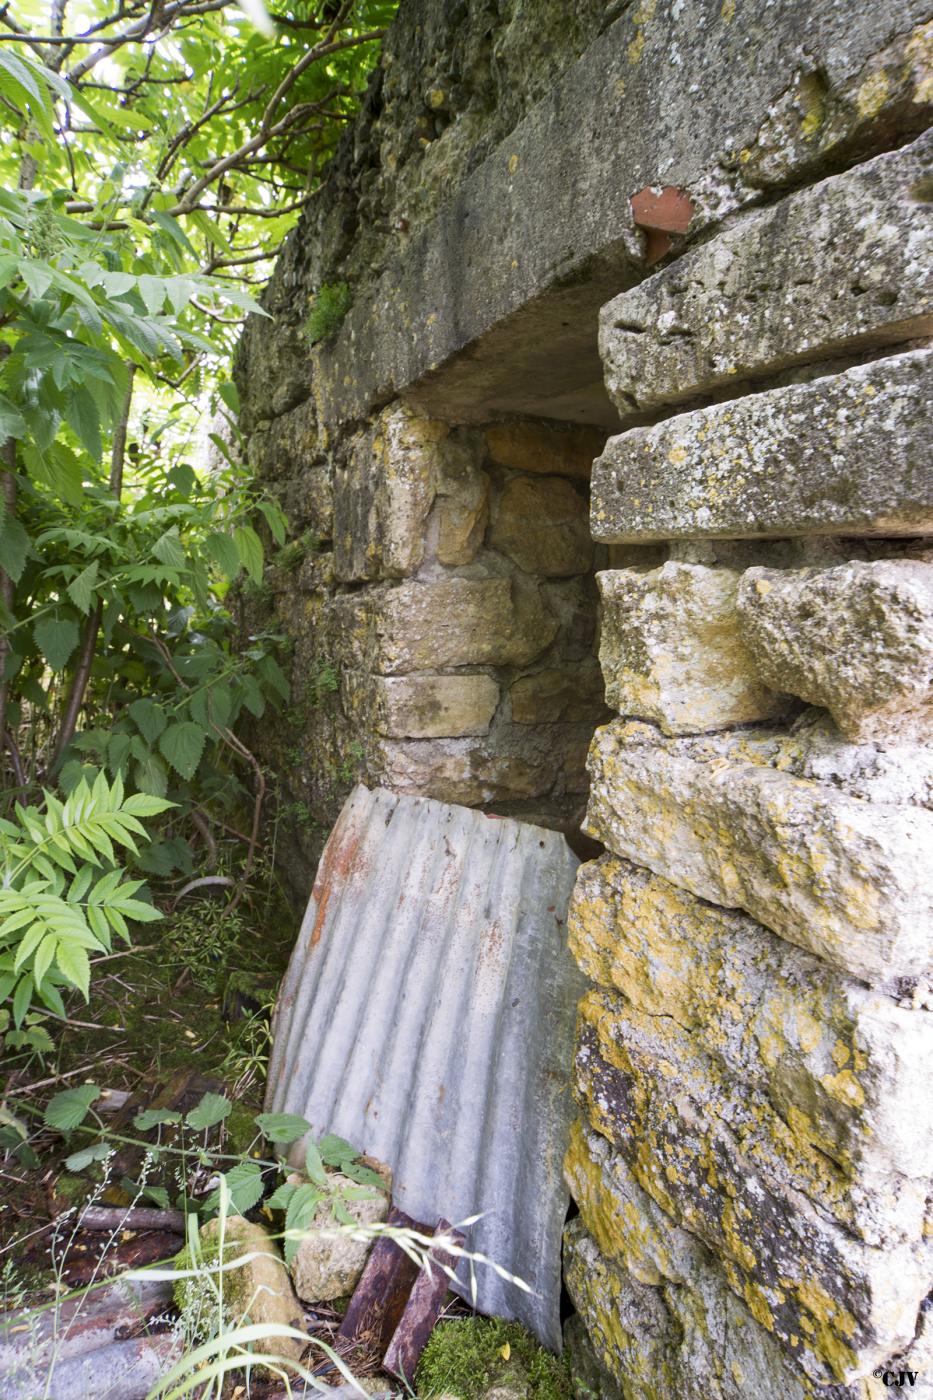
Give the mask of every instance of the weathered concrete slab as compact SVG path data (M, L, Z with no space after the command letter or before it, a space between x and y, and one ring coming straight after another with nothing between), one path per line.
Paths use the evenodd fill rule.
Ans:
M761 191L785 187L846 162L853 147L868 154L926 126L931 96L926 77L923 24L933 16L929 0L852 7L850 0L774 1L766 8L691 0L676 5L633 4L591 45L551 91L460 186L427 227L399 243L398 255L374 286L362 288L333 347L316 352L315 391L325 423L334 425L365 416L371 407L417 385L412 401L428 414L481 418L499 410L614 426L615 415L603 389L594 333L599 306L644 275L642 236L633 223L629 197L649 185L671 185L686 189L696 208L691 234L713 227L725 213L758 200ZM276 273L286 286L301 258L301 224Z
M572 1110L569 1089L575 1010L584 982L566 947L565 915L578 862L559 833L459 807L356 787L328 841L278 1003L267 1091L268 1108L304 1114L317 1136L334 1131L392 1168L394 1201L414 1219L461 1222L478 1213L468 1244L526 1282L534 1292L525 1292L487 1268L477 1268L478 1306L483 1312L519 1318L548 1345L559 1349L560 1240L568 1199L561 1172ZM469 1296L469 1269L463 1263L458 1287Z
M737 601L740 570L671 561L654 570L632 569L603 571L597 575L604 609L599 656L606 683L606 702L620 714L656 721L667 734L699 733L778 716L786 710L788 702L762 681L742 640L738 624Z
M844 735L854 741L926 742L933 738L933 563L907 559L869 562L852 561L827 569L779 570L755 567L743 574L737 601L742 639L762 680L829 709Z
M678 416L610 439L592 474L591 527L598 541L638 542L670 538L792 536L810 533L872 533L909 535L933 530L933 467L930 462L933 351L919 350L883 359L801 385L778 388Z
M923 1198L933 1169L933 1101L924 1086L933 1054L933 1018L924 1010L903 1007L796 948L744 914L705 902L654 874L608 854L579 870L568 921L570 947L583 971L598 984L622 994L636 1011L648 1016L669 1018L686 1031L731 1081L744 1085L784 1120L787 1141L796 1141L798 1154L814 1148L841 1167L846 1178L855 1179L861 1169L915 1179Z
M828 720L789 734L766 730L667 740L649 724L620 720L597 730L587 761L592 778L586 830L613 851L713 903L744 909L777 933L841 969L874 984L929 973L933 951L933 813L918 804L930 802L933 749L905 746L889 750L845 744Z
M600 344L608 391L623 418L683 401L737 381L769 376L798 363L827 359L853 350L928 336L933 332L933 208L928 199L933 163L933 136L926 134L916 142L812 186L726 230L653 277L610 301L600 315Z

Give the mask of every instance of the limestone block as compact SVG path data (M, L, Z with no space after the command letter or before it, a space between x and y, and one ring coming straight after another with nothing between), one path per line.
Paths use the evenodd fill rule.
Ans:
M425 738L487 734L499 699L499 687L490 676L482 674L452 676L417 675L375 679L377 695L377 729L388 737Z
M564 1273L568 1290L581 1318L599 1362L620 1386L627 1400L642 1396L686 1400L746 1400L750 1395L765 1400L815 1400L829 1393L813 1386L777 1341L730 1291L710 1254L697 1243L690 1247L685 1233L669 1223L664 1229L670 1239L680 1236L692 1260L687 1274L656 1286L638 1282L620 1262L606 1258L580 1218L567 1225L564 1237ZM628 1216L633 1229L639 1230L652 1205L634 1183ZM832 1390L832 1400L861 1400L858 1389L839 1386Z
M933 289L927 272L933 257L933 228L923 190L933 168L933 144L928 133L910 146L885 154L807 188L733 226L603 307L600 320L600 347L608 390L623 418L721 388L736 380L772 375L799 362L830 358L855 349L928 336L933 330Z
M253 1256L248 1263L224 1272L223 1291L227 1309L235 1326L271 1324L305 1330L301 1306L294 1292L289 1274L270 1236L264 1227L239 1216L229 1216L223 1223L223 1262L227 1263L247 1255ZM276 1337L262 1343L261 1350L271 1355L297 1361L308 1344L291 1338ZM200 1233L206 1259L210 1259L212 1250L219 1250L221 1235L221 1221L215 1218L201 1227ZM181 1282L182 1300L195 1308L204 1295L204 1288L193 1280Z
M249 440L248 461L257 473L272 480L289 480L324 462L316 410L313 400L308 400L253 431Z
M602 1364L588 1335L582 1319L575 1311L566 1321L563 1328L563 1354L570 1372L571 1392L575 1400L626 1400L618 1383Z
M471 435L464 442L450 437L442 443L438 455L437 543L436 550L438 562L449 566L464 565L472 561L481 545L488 518L489 477L480 469L482 438Z
M933 739L933 564L907 560L852 562L825 569L777 570L752 567L743 577L738 601L742 637L763 680L829 709L842 732L852 740L921 741Z
M933 1262L921 1237L922 1213L913 1240L900 1242L883 1234L888 1203L876 1182L860 1208L849 1206L845 1181L815 1153L794 1158L794 1145L782 1139L773 1115L742 1086L720 1074L681 1028L663 1018L642 1016L608 994L595 991L582 1004L574 1089L600 1136L571 1144L565 1169L584 1221L605 1251L621 1256L650 1276L651 1267L663 1272L664 1257L646 1230L632 1230L627 1220L630 1174L667 1216L703 1241L721 1263L728 1284L814 1379L851 1381L906 1345L914 1336L918 1313L933 1280ZM856 1229L873 1213L880 1236L877 1248L857 1237L841 1220L851 1208Z
M344 582L388 577L404 577L414 572L423 561L427 521L435 494L438 445L449 431L445 423L418 418L407 408L397 404L384 411L369 428L351 442L345 460L337 465L334 475L334 540L337 577Z
M308 1302L328 1301L352 1294L361 1275L372 1244L372 1239L353 1239L350 1226L342 1227L335 1221L329 1200L321 1202L307 1227L307 1234L301 1239L291 1265L291 1273L297 1295ZM388 1193L373 1189L368 1197L345 1200L346 1209L356 1223L363 1226L385 1222L389 1205ZM330 1186L350 1191L357 1189L352 1181L338 1172L330 1177Z
M558 623L542 601L536 587L529 582L501 577L478 579L455 577L432 582L406 582L381 596L376 624L380 643L381 671L388 675L464 665L524 665L538 657L556 636Z
M597 731L590 752L591 789L586 830L612 850L713 903L744 909L781 936L875 985L902 976L922 976L928 969L933 948L933 814L918 804L930 802L933 750L906 746L889 750L845 744L829 721L811 720L788 735L766 730L690 739L664 739L653 726L619 720Z
M331 540L333 533L333 486L330 466L318 465L302 469L298 475L289 482L285 497L285 508L291 526L295 532L309 532L317 541Z
M904 1008L782 940L744 914L707 903L642 868L610 854L580 867L568 916L569 945L583 971L598 984L623 994L637 1012L674 1021L730 1080L746 1086L768 1112L781 1115L780 1136L796 1140L805 1155L813 1147L837 1164L851 1182L863 1171L908 1179L885 1186L886 1198L896 1191L904 1213L920 1210L933 1169L933 1100L925 1088L927 1067L933 1060L933 1018L923 1012ZM893 1218L884 1216L883 1233L893 1233Z
M606 703L621 714L657 721L667 734L697 733L780 715L787 707L787 701L763 684L740 637L736 607L740 571L669 561L656 570L629 569L605 571L597 575L604 607L599 659L606 679Z
M679 415L652 427L637 428L609 440L593 471L591 521L594 538L608 542L635 542L686 537L725 537L878 532L908 535L933 530L933 470L929 462L929 411L932 350L915 350L801 384L778 388Z
M606 435L595 429L546 423L536 420L506 422L490 425L485 434L490 458L496 464L517 471L589 480L594 459L602 451Z
M491 547L505 554L527 572L548 577L565 577L588 572L592 565L593 545L589 532L585 500L568 481L557 479L536 479L524 476L510 479L504 488L490 537Z
M561 668L547 668L516 680L510 688L512 719L514 723L530 725L563 721L596 721L605 715L602 673L598 667L585 665Z
M555 781L555 757L548 761L538 752L503 752L489 744L464 740L394 741L384 743L380 749L381 783L394 791L430 797L440 801L473 806L495 801L511 801L541 796L549 792Z

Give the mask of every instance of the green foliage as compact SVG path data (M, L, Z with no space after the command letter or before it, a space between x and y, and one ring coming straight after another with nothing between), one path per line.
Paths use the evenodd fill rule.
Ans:
M147 838L140 818L149 818L168 809L170 802L142 793L126 796L120 775L110 784L101 772L90 785L83 777L63 803L50 792L44 792L44 808L15 805L13 821L0 820L0 1001L11 996L13 1020L19 1029L35 994L56 1014L63 1015L62 986L76 987L87 1000L90 978L90 952L110 952L114 933L125 940L129 935L128 921L147 922L161 917L142 893L142 881L125 879L115 847L138 854L136 836Z
M111 810L101 830L116 852L86 834L49 831L41 863L25 865L3 891L0 998L11 997L12 1034L41 1050L48 1033L27 1017L33 994L58 1016L69 986L87 995L92 955L128 933L127 920L155 917L131 872L159 879L194 873L196 839L211 849L211 823L237 824L243 805L262 803L263 775L234 728L289 696L272 635L235 637L234 599L262 586L267 542L284 545L288 526L278 504L253 488L236 426L237 393L222 371L245 313L263 314L246 289L265 275L281 239L309 198L348 118L358 105L381 33L396 8L389 0L286 0L272 25L261 4L181 0L160 16L159 43L134 13L97 2L49 11L32 0L12 0L0 49L0 513L0 809L5 845L24 841L90 790L121 793L120 811L137 819L148 800L146 828L134 829ZM204 461L204 422L215 457Z
M306 334L310 345L332 338L340 328L352 304L353 296L349 286L345 281L331 284L323 284L316 292L306 324Z
M495 1386L513 1387L532 1400L570 1400L572 1389L567 1363L546 1351L519 1323L477 1317L444 1321L434 1331L429 1339L417 1371L417 1395L425 1400L444 1394L463 1400L482 1400L489 1389Z

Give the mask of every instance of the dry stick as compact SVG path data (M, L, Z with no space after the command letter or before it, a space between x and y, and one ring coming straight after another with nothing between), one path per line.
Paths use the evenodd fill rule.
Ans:
M185 1213L177 1210L141 1207L112 1208L98 1207L88 1207L79 1215L77 1223L81 1228L91 1231L108 1231L125 1229L140 1230L164 1229L184 1234L186 1221Z
M74 736L90 678L102 616L102 605L99 600L87 619L81 646L59 731L48 769L50 775L57 773L69 744ZM129 416L132 400L135 365L129 362L127 386L120 418L115 429L112 448L109 489L118 500L121 492Z

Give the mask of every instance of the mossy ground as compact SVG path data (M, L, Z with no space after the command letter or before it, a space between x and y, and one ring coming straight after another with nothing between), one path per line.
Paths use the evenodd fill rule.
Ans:
M570 1400L572 1393L569 1369L565 1362L546 1351L519 1323L476 1317L443 1322L436 1328L428 1342L417 1372L416 1387L419 1400L445 1395L456 1396L460 1400L480 1400L493 1385L507 1387L530 1400Z

